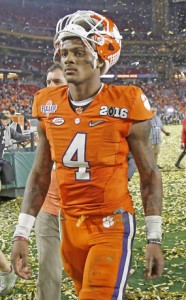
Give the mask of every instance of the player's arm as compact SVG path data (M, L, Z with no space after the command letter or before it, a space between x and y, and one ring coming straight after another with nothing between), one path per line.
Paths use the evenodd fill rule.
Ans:
M13 245L11 258L12 264L16 274L21 277L27 279L31 277L31 272L28 267L28 241L30 233L35 221L35 217L36 217L43 203L47 193L50 182L51 176L51 171L53 163L51 160L51 157L49 144L45 134L41 127L40 123L38 121L38 131L39 141L38 143L34 162L27 181L25 189L21 211L13 238Z
M36 151L35 158L34 162L27 181L24 194L21 212L31 215L36 217L43 203L47 193L51 178L51 172L53 163L51 160L51 155L49 143L46 137L45 133L42 128L39 121L37 127L38 135L39 139Z
M161 247L161 241L162 237L161 228L162 194L162 184L161 175L155 161L153 152L152 147L149 141L150 130L151 128L150 121L144 121L142 122L136 122L131 126L129 134L127 138L130 150L135 160L140 176L140 187L142 199L143 206L145 215L145 219L147 235L147 239L148 243L146 253L146 270L145 275L150 279L158 277L162 274L164 266L164 261L162 252Z

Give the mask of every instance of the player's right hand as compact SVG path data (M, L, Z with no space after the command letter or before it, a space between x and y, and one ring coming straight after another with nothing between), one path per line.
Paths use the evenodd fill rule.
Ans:
M17 275L25 279L30 279L32 274L31 271L28 266L28 241L26 240L22 241L14 241L13 244L11 255L11 262L14 270Z

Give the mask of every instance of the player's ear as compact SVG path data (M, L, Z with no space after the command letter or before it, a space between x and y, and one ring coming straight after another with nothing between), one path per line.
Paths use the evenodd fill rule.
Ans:
M104 67L104 61L100 58L102 57L98 57L97 62L97 68L101 68L100 69Z

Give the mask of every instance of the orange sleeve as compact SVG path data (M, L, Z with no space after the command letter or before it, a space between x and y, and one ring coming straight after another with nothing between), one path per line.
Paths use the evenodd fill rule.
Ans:
M32 116L34 117L38 117L38 110L36 102L36 98L34 96L34 101L32 107Z
M62 98L67 96L68 86L59 86L55 87L45 87L37 92L35 93L32 108L32 115L33 117L38 119L41 123L43 130L46 130L46 124L47 120L51 114L55 114L62 100L61 101Z
M139 87L135 86L133 86L130 90L130 95L132 102L132 104L129 113L129 119L134 120L141 121L145 120L150 119L153 117L153 113L151 111L150 105L148 99L141 89Z
M32 116L38 118L39 118L39 109L38 111L40 96L42 95L43 89L39 90L39 91L35 93L34 98L33 104L32 107Z
M39 90L34 96L34 101L32 107L32 116L36 118L40 119L40 114L38 109L39 105L39 101L40 93L41 95L43 90ZM44 131L46 130L46 128L43 120L39 120L41 121L41 126Z

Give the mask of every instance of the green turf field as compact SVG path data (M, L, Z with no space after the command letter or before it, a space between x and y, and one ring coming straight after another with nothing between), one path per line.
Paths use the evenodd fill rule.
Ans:
M131 193L133 196L137 219L137 231L133 249L132 274L129 279L126 295L125 299L154 299L159 300L164 299L169 300L186 299L186 264L186 250L185 246L186 234L186 216L185 211L186 189L186 178L184 175L184 170L178 170L173 166L180 152L180 143L181 125L166 126L172 135L168 137L163 135L163 140L158 164L163 167L162 174L164 190L163 209L163 248L166 262L165 269L162 278L154 281L148 281L143 277L144 255L145 244L144 221L143 210L141 204L139 188L139 179L137 171L129 185ZM21 199L0 202L0 244L2 249L9 257L11 246L11 239L20 209ZM37 275L37 253L35 243L34 231L30 240L30 265L33 270L33 276L32 280L27 280L18 279L12 294L6 297L0 299L9 300L25 299L26 300L33 300L35 293L35 286ZM76 299L71 282L64 274L62 288L62 300ZM186 165L186 156L182 162L182 166Z

